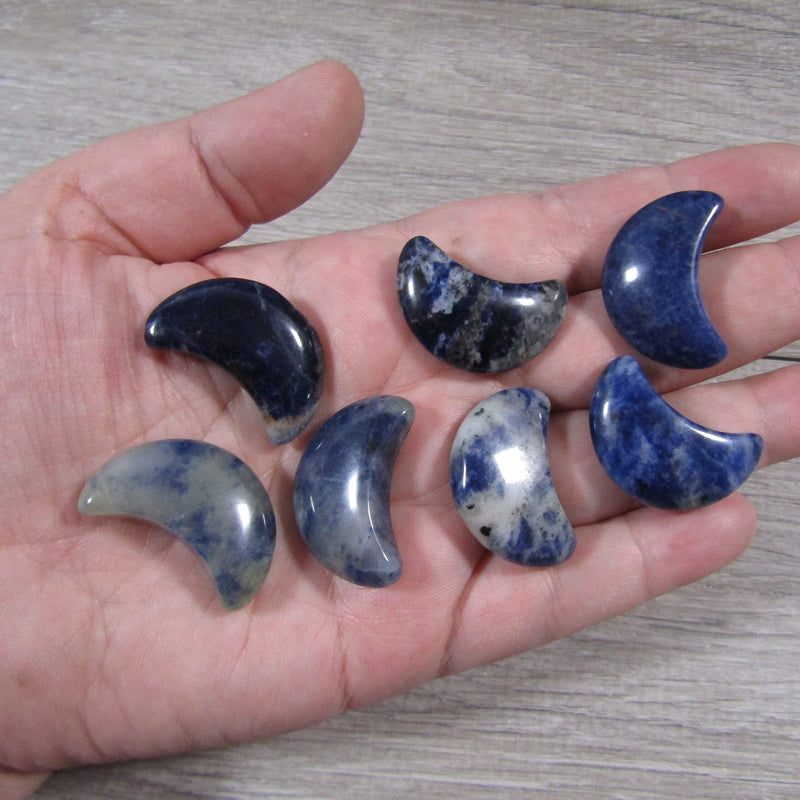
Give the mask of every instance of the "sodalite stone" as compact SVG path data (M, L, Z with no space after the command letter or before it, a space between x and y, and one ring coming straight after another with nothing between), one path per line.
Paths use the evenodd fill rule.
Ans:
M324 373L323 353L319 338L313 327L293 305L275 290L256 281L234 278L221 278L208 280L186 287L165 300L150 314L145 326L145 341L152 347L182 351L212 361L233 375L253 398L265 418L269 437L276 444L287 443L304 429L313 415L322 392Z
M564 562L576 547L575 534L560 503L551 478L546 447L550 402L543 393L533 389L519 388L500 391L476 406L459 427L451 451L450 482L457 509L469 529L478 541L494 553L514 563L529 566L548 566Z
M396 544L390 517L390 491L394 463L414 418L413 405L401 397L378 396L359 401L342 409L325 422L313 437L300 462L295 476L294 507L299 531L314 555L323 565L341 578L367 587L385 587L397 581L401 575L402 563Z
M398 290L403 313L414 335L431 353L449 364L474 372L493 373L508 370L521 365L539 353L553 338L565 313L567 298L566 287L561 281L551 280L535 283L504 283L476 274L457 263L427 238L418 236L408 242L400 255L398 272Z
M607 311L616 328L629 344L645 356L671 366L683 368L705 368L720 362L728 354L726 345L708 318L700 296L697 273L698 261L708 228L721 209L724 201L718 194L705 191L684 191L665 196L644 207L627 221L613 240L605 259L602 289Z
M677 412L658 395L635 360L628 355L611 362L599 379L590 405L590 423L592 440L599 459L609 476L625 491L645 504L666 509L692 509L716 502L737 489L754 470L762 454L764 443L760 435L749 433L724 433L700 426Z
M260 588L270 567L276 540L275 518L270 500L261 482L244 462L225 450L204 442L189 440L162 440L135 447L120 454L91 477L79 498L78 509L83 514L135 517L160 525L190 545L205 564L215 583L221 602L226 609L234 610L248 603Z

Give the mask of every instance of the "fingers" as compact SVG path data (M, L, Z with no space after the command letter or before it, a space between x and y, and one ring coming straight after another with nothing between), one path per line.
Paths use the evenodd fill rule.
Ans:
M22 773L4 769L0 766L0 795L6 800L23 800L30 797L45 781L49 777L49 773Z
M800 456L800 406L796 401L800 388L800 366L792 366L742 379L695 386L665 395L665 400L684 416L709 428L729 432L753 432L763 437L766 447L759 467ZM553 415L548 436L548 450L554 483L566 512L573 525L591 524L634 509L639 503L619 489L605 473L594 452L590 437L588 411Z
M764 438L765 450L759 465L761 467L800 456L800 405L796 402L800 389L800 365L792 365L743 379L695 386L666 395L665 399L684 415L705 426L722 430L756 432Z
M701 258L701 294L709 316L728 347L728 356L718 364L705 370L678 370L658 364L637 354L616 331L606 311L600 289L570 297L566 318L554 340L543 353L522 369L524 380L546 392L557 408L587 408L598 375L612 359L622 354L632 354L640 361L657 390L665 392L721 375L766 355L800 338L800 237L792 237L781 241L743 246L710 253Z
M684 189L704 189L717 192L725 199L725 207L713 225L706 240L707 248L717 248L748 240L800 220L800 146L785 144L760 144L714 152L661 166L639 168L608 176L582 181L533 195L509 195L493 199L492 204L481 198L455 203L411 218L404 223L405 231L428 235L454 257L505 280L536 280L555 277L566 281L571 295L598 287L605 253L618 228L639 208L660 196Z
M695 157L663 167L647 167L574 184L531 196L508 196L470 200L413 217L403 223L404 232L428 234L459 261L501 280L535 280L555 277L566 281L571 294L565 322L546 350L509 379L537 387L546 392L556 408L586 408L599 372L617 355L633 352L617 332L606 313L600 290L602 267L608 246L621 225L640 207L666 193L692 188L704 188L719 192L726 200L725 208L712 225L706 242L709 249L727 247L780 228L800 219L800 146L775 144L736 148ZM719 365L704 371L679 371L647 362L645 366L659 392L668 391L726 372L800 338L800 238L782 242L725 249L702 256L699 269L701 293L710 318L729 347L729 356Z
M755 530L755 517L751 506L741 495L732 495L714 506L687 513L667 512L649 508L639 509L609 523L578 530L578 546L573 556L561 566L542 570L523 570L494 557L486 561L484 568L474 574L461 599L459 622L443 672L452 673L522 652L631 609L653 597L711 574L737 557L749 545Z
M253 223L266 221L290 211L321 188L330 179L355 145L363 119L363 98L357 79L347 68L334 62L321 62L247 96L178 121L137 130L106 140L45 170L15 192L14 203L33 216L37 208L45 205L44 221L40 212L34 224L55 238L86 241L108 252L142 255L160 262L190 260L236 238ZM0 220L7 220L7 213L0 213Z
M654 384L662 392L717 376L762 357L800 338L800 237L791 237L778 242L742 246L712 253L701 258L700 271L701 296L710 318L728 347L728 357L710 369L681 371L653 364L650 373Z

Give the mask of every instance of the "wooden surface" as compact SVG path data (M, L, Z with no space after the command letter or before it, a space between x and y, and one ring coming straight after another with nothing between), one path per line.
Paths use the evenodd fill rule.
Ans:
M0 190L54 158L116 131L187 113L244 93L321 57L336 57L354 68L366 89L367 117L362 139L340 175L302 210L249 236L251 241L324 232L382 221L461 197L510 190L534 190L635 165L667 161L723 146L775 139L800 140L800 6L795 0L691 2L679 0L572 0L560 3L345 0L259 2L164 0L86 1L2 0L0 9ZM68 771L54 776L35 796L41 800L141 798L395 798L413 794L426 798L797 798L800 794L800 532L800 464L792 463L765 469L746 486L761 519L755 544L738 562L707 580L660 598L633 612L519 657L432 684L374 707L282 738L218 752Z

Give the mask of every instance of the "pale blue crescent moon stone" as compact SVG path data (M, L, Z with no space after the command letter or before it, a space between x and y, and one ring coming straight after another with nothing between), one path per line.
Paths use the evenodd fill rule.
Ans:
M247 604L261 587L271 564L276 538L276 526L272 505L264 487L249 467L234 455L214 445L194 440L170 439L143 444L123 452L100 469L89 479L79 498L78 509L83 514L133 517L154 523L166 529L188 544L202 560L213 579L222 604L227 610L234 610Z
M294 492L294 508L299 531L313 554L325 567L340 577L357 584L369 587L386 587L397 581L402 573L402 563L395 539L390 516L390 495L392 475L396 457L414 419L413 405L401 397L378 396L359 401L342 409L327 420L314 435L302 457L296 473Z
M204 281L185 287L160 303L151 313L145 325L145 341L150 347L185 352L213 362L235 377L255 401L265 420L269 437L274 444L282 444L292 440L306 427L313 415L322 392L324 377L324 357L319 337L309 322L290 302L274 289L256 281L237 278L219 278Z
M604 264L602 288L606 309L617 330L630 345L647 357L670 366L682 368L705 368L720 362L727 354L727 347L708 317L701 298L698 283L698 262L707 231L724 204L721 196L709 191L683 191L661 197L641 209L624 224L610 245Z
M624 356L611 362L598 380L590 405L591 437L599 460L610 477L625 491L645 504L663 509L684 510L709 505L731 494L748 478L757 465L764 448L763 438L754 433L726 433L706 428L690 420L675 410L655 391L635 359Z
M450 483L457 510L473 535L486 548L509 561L526 566L551 566L565 561L575 550L576 536L558 498L550 472L546 443L550 406L549 399L541 391L517 387L494 394L476 406L466 417L457 431L451 450Z
M403 313L414 335L433 355L454 366L474 372L494 373L518 367L539 353L554 337L565 314L567 299L566 286L559 280L550 280L533 283L504 283L475 273L456 262L426 237L418 236L411 239L402 250L398 266L398 292Z

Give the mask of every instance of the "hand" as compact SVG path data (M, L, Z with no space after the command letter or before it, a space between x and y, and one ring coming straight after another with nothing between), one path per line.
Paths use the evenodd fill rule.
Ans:
M426 681L531 648L623 611L723 566L742 552L755 532L754 512L741 494L692 513L674 513L639 507L607 479L590 446L587 408L594 382L610 359L628 350L607 319L598 287L603 254L620 223L648 201L681 188L705 188L721 193L727 202L707 241L714 249L748 240L800 219L800 147L758 145L588 181L538 195L497 196L456 203L393 224L300 241L219 250L253 223L267 221L297 206L332 177L358 137L364 106L353 74L337 64L323 62L242 99L183 120L121 135L55 164L19 185L0 201L2 304L0 475L6 513L0 539L0 794L22 796L48 770L75 763L149 756L263 737L313 724L350 707L368 704ZM209 440L239 454L262 478L277 509L278 543L270 574L253 604L236 613L222 613L204 567L185 545L157 527L116 518L82 519L74 506L84 480L104 462L134 444L171 436ZM219 368L185 356L150 352L142 341L143 320L160 300L190 283L217 275L249 277L276 287L308 316L321 335L329 367L324 397L310 428L300 439L280 449L269 443L252 400ZM699 373L652 367L649 375L671 403L703 425L761 433L767 444L762 465L800 455L800 370L790 368L722 384L691 386L800 338L800 241L789 239L711 253L702 259L702 289L707 308L731 351L722 366ZM294 527L291 499L292 474L310 434L332 412L357 399L380 393L400 394L415 404L417 417L395 467L392 514L405 574L393 588L371 591L332 577L308 554ZM540 570L519 568L487 554L465 529L453 505L447 480L449 447L457 425L474 404L500 388L519 385L539 387L553 402L548 448L556 487L578 535L578 550L563 566ZM565 279L571 294L567 316L554 342L523 369L497 376L475 376L447 367L425 352L405 326L395 293L396 260L404 243L415 234L427 235L461 262L503 280Z

